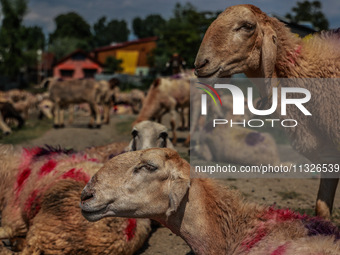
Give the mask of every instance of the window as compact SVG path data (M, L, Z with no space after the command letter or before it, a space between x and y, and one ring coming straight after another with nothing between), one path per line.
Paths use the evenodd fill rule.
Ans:
M69 78L73 77L74 71L75 70L69 69L61 69L60 72L62 78Z
M97 69L83 69L84 74L84 78L94 78L95 75L97 71Z

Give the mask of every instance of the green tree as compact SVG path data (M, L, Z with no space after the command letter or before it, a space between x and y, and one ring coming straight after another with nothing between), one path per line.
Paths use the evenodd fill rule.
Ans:
M293 14L287 13L285 17L296 23L303 21L308 21L312 23L314 27L318 30L327 30L329 27L329 23L327 19L321 10L322 6L321 2L317 1L310 2L308 1L305 1L301 2L297 2L297 6L293 7L292 10Z
M92 40L92 35L90 26L81 16L74 12L69 12L69 13L58 15L55 19L56 26L56 30L49 36L49 42L51 43L58 38L74 38L83 40L85 42L90 45Z
M128 40L129 30L126 21L122 20L116 20L114 19L108 22L107 23L107 19L104 15L103 17L99 18L97 22L93 25L94 40L94 45L97 47L105 46L110 44L113 42L123 42Z
M189 68L193 67L193 64L202 39L206 30L219 13L220 12L198 12L192 4L188 3L184 5L177 3L174 8L172 17L168 20L164 26L157 34L159 38L157 47L154 52L154 57L150 59L150 63L152 63L155 68L159 70L164 69L166 63L170 58L173 53L177 52L186 62Z
M23 18L27 11L27 2L24 0L0 0L2 7L3 20L1 29L0 30L0 73L6 75L10 78L13 79L17 78L21 68L23 67L25 63L23 55L22 44L21 26Z
M134 18L132 24L133 29L134 33L138 38L142 38L154 36L162 29L163 29L166 22L160 15L154 14L152 15L148 15L144 20L139 17Z
M87 47L89 46L80 39L72 37L61 37L53 40L53 42L49 44L48 51L54 53L55 56L57 60L58 60L78 49L89 50Z
M106 58L105 65L105 72L108 73L113 73L122 71L123 69L121 65L122 64L122 60L121 59L117 59L114 57L110 56Z
M43 50L45 46L45 36L43 32L41 27L36 26L30 27L24 27L24 25L21 29L21 35L23 39L24 49L25 50L34 50L41 49Z

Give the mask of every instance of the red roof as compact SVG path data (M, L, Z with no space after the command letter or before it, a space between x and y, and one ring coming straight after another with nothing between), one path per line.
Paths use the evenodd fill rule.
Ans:
M97 64L101 67L103 65L99 62L89 54L86 52L82 50L79 49L75 51L66 56L58 61L55 65L58 65L70 58L74 55L78 53L80 53L84 55L93 62Z
M75 66L70 64L65 63L63 64L59 64L58 67L60 69L68 70L72 70L75 69Z
M144 38L132 41L122 42L124 43L119 43L114 45L106 46L95 49L94 48L94 52L108 51L109 50L116 49L124 47L135 44L143 43L148 42L155 41L159 38L155 36L153 37Z

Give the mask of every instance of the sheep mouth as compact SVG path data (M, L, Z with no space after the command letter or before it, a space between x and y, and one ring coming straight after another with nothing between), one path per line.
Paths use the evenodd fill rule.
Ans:
M109 209L108 205L105 205L99 209L93 208L88 208L87 206L86 210L81 204L81 212L84 217L88 220L91 221L95 221L99 220L104 217L105 217L109 210Z
M215 70L208 73L202 74L197 70L195 70L195 75L199 78L210 78L214 76L216 76L214 75L220 71L220 68L219 68L215 69Z

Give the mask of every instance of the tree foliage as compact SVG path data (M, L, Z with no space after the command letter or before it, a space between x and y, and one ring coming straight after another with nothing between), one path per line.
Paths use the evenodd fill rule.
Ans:
M303 21L310 21L317 30L327 30L329 27L329 23L327 19L321 10L322 6L321 2L317 1L310 2L308 1L305 1L301 2L297 2L297 6L293 7L292 10L293 14L288 13L285 17L296 23Z
M5 75L12 79L15 79L19 73L21 68L23 67L25 63L23 53L22 36L21 31L21 26L23 18L27 11L27 4L26 0L0 0L2 7L3 19L2 26L0 30L0 72Z
M93 25L94 39L94 44L96 47L105 46L110 44L114 42L123 42L128 40L129 30L126 21L122 20L116 20L114 19L108 22L107 23L107 19L104 15L103 17L99 18L97 22Z
M70 12L68 13L59 15L54 19L56 24L56 29L51 35L50 33L49 41L52 43L55 39L60 38L73 38L80 39L90 44L92 39L91 27L90 26L80 15L74 12Z
M163 29L166 22L161 16L157 14L152 14L154 15L148 15L144 20L139 17L134 18L132 24L134 34L139 38L142 38L154 36L158 33Z
M151 62L156 69L164 69L165 64L173 53L178 53L186 62L188 68L193 67L194 60L205 32L211 23L217 16L220 12L198 12L192 4L188 3L184 5L177 3L174 8L172 17L167 21L162 29L158 31L158 45L155 51L155 55Z
M105 65L105 72L108 73L113 73L122 71L123 69L121 65L122 64L122 60L121 59L117 59L114 57L109 56L109 57L106 58Z

